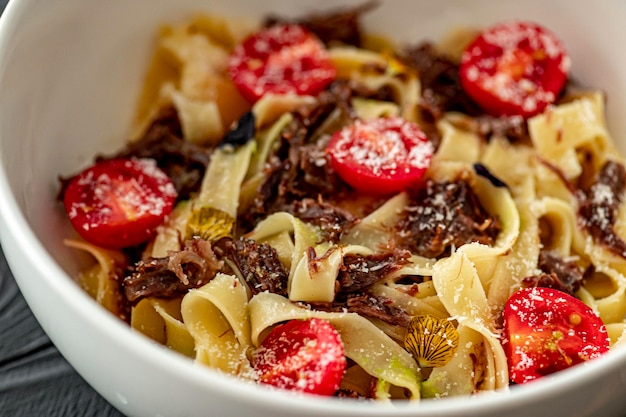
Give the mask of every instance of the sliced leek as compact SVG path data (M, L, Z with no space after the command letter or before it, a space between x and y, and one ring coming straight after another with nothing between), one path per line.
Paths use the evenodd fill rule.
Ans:
M198 237L206 240L213 241L225 236L231 235L234 227L241 186L247 172L253 152L257 146L254 140L254 116L249 112L240 121L238 126L226 135L222 144L214 152L202 182L201 189L193 204L193 208L187 223L186 232L187 238Z

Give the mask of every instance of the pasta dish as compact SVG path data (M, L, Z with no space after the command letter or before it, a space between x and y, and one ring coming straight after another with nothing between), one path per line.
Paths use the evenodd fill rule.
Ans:
M363 31L359 20L373 5L290 18L275 15L254 23L202 14L160 29L139 102L135 126L124 149L95 157L93 166L61 180L60 198L77 233L65 242L96 259L75 278L94 299L137 331L204 366L259 383L311 394L379 400L438 398L502 390L593 359L624 343L624 316L626 312L626 170L604 120L605 93L578 85L569 78L576 68L556 34L533 22L500 22L491 27L458 30L443 40L419 40L407 46Z

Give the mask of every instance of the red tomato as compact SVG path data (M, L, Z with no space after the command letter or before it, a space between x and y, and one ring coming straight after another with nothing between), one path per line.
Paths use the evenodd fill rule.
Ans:
M512 295L507 302L504 312L504 345L509 364L510 378L514 383L524 383L600 356L609 350L609 341L606 329L602 321L592 309L579 300L563 292L548 287L523 288Z
M387 194L401 191L419 182L430 164L433 153L433 146L418 126L399 117L391 117L356 122L333 135L327 148L334 169L343 180L357 190L373 194Z
M551 32L535 23L527 22L509 22L494 26L481 33L463 52L460 67L460 78L462 86L469 96L481 106L484 110L493 115L517 115L528 117L542 112L550 104L554 102L565 85L570 67L570 59L561 41Z
M343 344L337 331L327 320L313 318L306 320L293 320L277 326L269 333L253 356L252 364L259 376L261 382L285 389L321 395L333 395L339 387L345 371L347 361L344 355Z
M317 37L299 25L275 25L254 34L245 40L235 48L229 59L228 66L229 74L242 95L250 102L254 103L267 93L283 94L292 93L299 95L314 95L320 92L335 78L336 70L329 58L325 47Z
M88 168L72 178L65 190L64 203L68 216L74 228L86 241L105 248L116 249L133 246L148 240L172 209L176 198L176 191L168 176L158 168L152 159L117 159L100 162Z

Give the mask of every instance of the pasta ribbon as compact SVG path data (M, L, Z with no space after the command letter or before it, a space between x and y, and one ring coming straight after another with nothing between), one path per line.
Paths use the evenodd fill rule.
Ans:
M568 256L570 253L574 244L576 224L576 216L572 209L572 205L560 199L552 197L545 197L532 203L531 209L534 215L539 219L547 223L551 232L549 238L551 240L543 242L544 249L549 250L556 250L564 256Z
M270 330L272 326L283 321L298 319L318 318L328 320L338 331L344 346L345 355L356 363L370 375L396 386L408 389L411 393L411 398L415 400L420 399L420 386L421 376L417 364L411 355L397 343L365 318L353 313L331 313L312 310L296 306L284 297L271 293L260 293L252 298L249 305L252 331L251 338L253 345L258 346L264 334Z
M383 101L356 97L351 100L351 103L357 115L358 119L363 120L371 120L383 117L392 117L399 116L400 110L399 106L394 103Z
M473 163L478 162L483 149L482 141L477 134L459 129L452 124L448 119L444 118L437 123L437 128L441 136L441 142L434 156L435 163L438 161L461 161L469 163Z
M232 234L236 216L241 186L246 174L253 151L256 145L255 141L250 141L234 150L229 145L220 147L213 153L211 161L203 179L199 195L192 202L193 208L187 224L187 237L198 236L211 240Z
M231 20L211 15L199 15L181 24L163 27L157 37L157 46L146 76L136 117L134 139L138 138L158 115L160 108L173 104L178 114L185 139L194 142L215 144L221 139L227 127L249 108L249 104L242 98L226 73L227 57L235 44L257 27L249 23L241 23L238 28Z
M182 201L175 206L166 223L158 228L156 236L150 243L144 254L144 258L151 257L159 258L167 256L169 251L176 251L181 250L182 237L185 236L187 222L191 214L191 205L189 201Z
M434 290L431 292L428 287L432 285L432 281L427 281L418 285L417 295L410 295L410 289L406 288L402 286L388 283L387 285L381 284L374 285L371 290L373 294L381 296L393 300L395 305L403 309L411 316L422 315L430 315L442 319L449 317L449 314L445 308Z
M252 110L255 115L256 122L258 130L262 130L273 124L278 122L282 117L289 114L296 109L303 106L312 106L316 104L316 99L310 96L290 94L282 95L270 94L266 94L253 106Z
M488 281L483 281L490 305L497 310L501 310L511 294L520 287L522 278L535 274L538 261L540 248L539 223L533 212L534 194L534 178L526 177L519 187L518 195L515 200L519 218L519 235L509 253L499 258Z
M479 384L485 372L486 363L476 366L474 361L484 356L484 338L480 333L464 325L458 325L457 330L459 337L459 347L448 364L441 367L434 368L428 378L422 385L422 395L426 398L433 398L465 395L469 395L475 392L479 389Z
M616 323L623 322L626 315L626 278L623 274L607 265L596 264L594 275L588 278L588 282L586 286L580 289L578 294L581 299L599 314L605 324Z
M368 255L373 252L365 247L352 245L345 247L333 245L318 245L311 251L307 251L306 255L301 258L294 271L294 275L290 278L289 295L290 301L317 302L330 302L334 301L335 295L335 285L339 270L343 264L343 257L347 254L355 254ZM309 257L313 255L313 260Z
M206 101L195 98L191 98L178 91L170 83L163 86L162 94L170 99L177 111L181 125L183 136L189 142L200 144L216 144L223 136L225 132L225 128L223 124L220 111L215 101Z
M179 298L168 300L153 298L144 298L132 309L131 320L131 327L154 340L180 353L189 357L194 357L194 341L187 328L182 321L180 309L181 299Z
M575 152L578 149L586 145L596 145L598 149L604 151L610 149L611 140L605 124L604 115L604 97L599 93L577 98L570 102L556 106L542 114L535 116L528 120L528 125L530 137L538 155L551 162L561 170L567 178L575 178L581 174L582 170ZM604 161L604 155L600 154L599 158Z
M305 258L307 249L315 246L320 239L318 235L314 229L289 213L283 212L279 212L271 215L259 223L253 231L246 236L249 238L261 242L265 240L282 234L286 232L293 236L292 245L286 245L276 248L280 258L290 258L289 291L291 291L291 283L297 267L303 258ZM288 251L291 253L284 253Z
M245 286L234 276L219 273L214 279L200 288L189 291L183 298L181 305L181 312L183 320L195 342L196 361L231 374L247 377L252 377L251 367L246 355L248 349L250 345L250 324L248 308L248 299Z
M399 107L401 117L414 122L418 122L417 107L421 93L421 86L417 75L392 58L372 51L351 47L334 47L329 50L329 57L337 70L337 77L341 79L348 79L363 86L371 91L378 91L384 87L389 87L394 94L394 99Z
M341 242L345 244L357 244L368 247L373 250L377 250L388 245L392 238L391 234L393 233L392 226L399 221L402 210L408 205L409 199L407 193L402 192L389 199L380 207L365 217L354 227L343 236Z
M474 266L461 248L449 257L438 261L434 266L433 283L442 302L452 317L457 320L459 324L474 330L482 335L488 347L488 353L494 360L493 374L486 380L495 388L503 388L508 386L508 368L506 356L494 328L495 319L490 307L480 279Z
M117 316L122 316L119 300L121 296L120 291L119 279L121 279L121 269L125 266L126 262L125 256L120 252L101 248L83 241L67 239L63 241L66 246L83 251L91 255L96 261L96 263L80 272L78 274L76 278L79 285L93 298L100 304Z

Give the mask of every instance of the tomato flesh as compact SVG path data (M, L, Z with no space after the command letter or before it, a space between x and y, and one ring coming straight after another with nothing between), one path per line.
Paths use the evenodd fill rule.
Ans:
M322 91L336 76L336 71L323 44L317 37L301 26L297 25L276 25L262 30L252 35L236 47L229 58L228 69L230 76L244 98L253 103L257 101L264 95L268 93L281 94L315 95Z
M510 379L517 384L528 382L569 367L598 357L609 350L609 341L605 325L593 310L581 301L561 291L545 287L521 289L512 295L507 302L504 311L504 346L509 364Z
M167 175L157 167L155 161L148 159L115 159L99 162L86 169L71 179L64 192L64 205L70 221L77 232L88 242L105 248L116 249L137 245L149 239L173 208L177 194L173 184Z
M335 133L332 137L327 148L333 168L346 183L360 191L372 194L388 194L401 191L419 184L432 159L433 147L418 125L398 117L390 117L356 122Z
M328 321L315 318L304 320L293 320L277 326L269 333L253 356L252 364L258 375L260 382L288 390L329 396L334 394L338 389L344 374L347 362L344 353L343 344L337 331Z
M570 65L570 59L562 43L554 34L543 27L531 22L520 22L516 21L503 23L492 27L481 33L463 52L460 67L460 78L462 86L469 96L490 114L498 116L511 116L518 115L526 118L542 112L548 105L555 102L566 83Z

